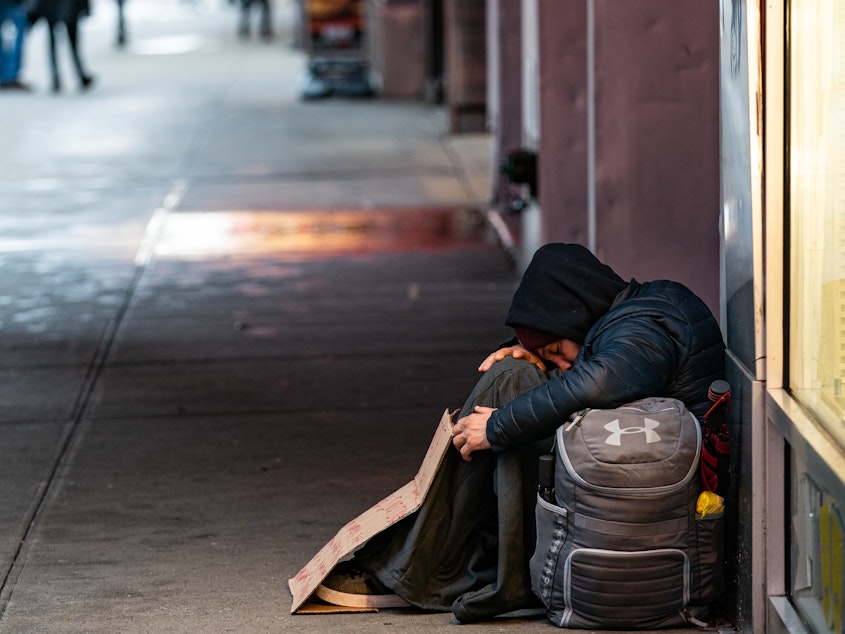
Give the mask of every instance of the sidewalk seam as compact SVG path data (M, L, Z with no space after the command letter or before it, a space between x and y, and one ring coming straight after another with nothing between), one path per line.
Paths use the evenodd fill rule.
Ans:
M163 205L155 210L142 240L135 262L135 270L125 292L121 303L103 334L82 384L67 430L56 454L51 468L35 497L35 501L24 518L24 528L0 584L0 621L5 614L27 557L29 540L40 514L44 508L65 463L84 420L100 376L140 285L147 272L153 249L166 216L178 203L184 190L185 184L183 179L177 179L166 196Z

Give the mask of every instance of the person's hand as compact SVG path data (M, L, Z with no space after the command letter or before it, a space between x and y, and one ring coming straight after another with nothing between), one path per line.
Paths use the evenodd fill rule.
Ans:
M541 357L517 344L516 346L502 348L491 354L482 362L478 369L481 372L487 372L496 362L501 361L507 357L512 357L516 359L523 359L537 366L541 371L546 372L546 367Z
M471 461L473 451L490 449L491 446L486 436L487 421L495 408L475 406L474 413L462 418L454 425L452 433L452 442L465 461Z

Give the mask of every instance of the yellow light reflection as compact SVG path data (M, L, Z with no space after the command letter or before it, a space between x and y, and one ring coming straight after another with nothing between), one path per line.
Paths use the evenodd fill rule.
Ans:
M478 242L483 234L482 216L477 212L461 210L355 210L347 211L264 212L236 211L170 213L167 217L154 250L155 257L163 259L201 259L240 254L272 254L302 257L310 255L322 257L381 252L440 249L453 246L457 243Z

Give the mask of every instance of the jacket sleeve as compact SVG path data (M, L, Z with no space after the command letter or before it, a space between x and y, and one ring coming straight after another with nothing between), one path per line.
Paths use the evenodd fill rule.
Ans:
M518 397L494 412L488 420L486 434L493 450L501 452L510 448L524 446L548 437L575 412L587 408L612 408L643 397L661 395L673 378L679 355L677 341L671 330L663 327L659 320L645 316L625 319L607 327L587 344L570 370Z

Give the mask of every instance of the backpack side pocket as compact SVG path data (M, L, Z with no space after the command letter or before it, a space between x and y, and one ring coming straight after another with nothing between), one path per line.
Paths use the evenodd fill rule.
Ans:
M532 589L550 612L563 610L563 593L560 584L561 575L557 573L562 551L568 532L568 513L566 509L550 503L538 495L535 510L537 537L535 550L529 562L530 579Z
M696 514L695 519L697 546L698 583L693 588L693 595L691 603L704 605L719 597L724 591L723 559L724 555L724 512L720 512L703 516Z

